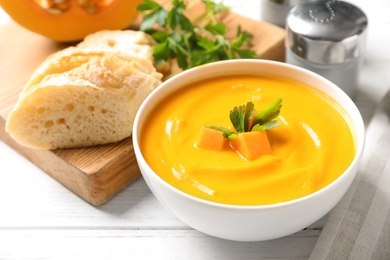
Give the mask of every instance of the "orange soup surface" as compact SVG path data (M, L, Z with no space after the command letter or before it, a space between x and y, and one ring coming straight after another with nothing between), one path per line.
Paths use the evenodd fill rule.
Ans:
M143 126L140 139L141 152L149 165L160 177L173 186L184 192L203 199L226 204L243 205L262 205L289 201L312 193L331 183L345 171L352 161L356 152L354 136L346 114L334 100L312 87L287 79L249 75L230 75L232 76L217 77L193 83L173 93L163 100L152 110ZM272 152L253 160L247 160L234 150L216 151L196 147L196 143L201 126L217 126L232 127L229 116L230 110L234 107L252 101L258 110L278 98L282 98L283 102L280 114L277 119L282 125L267 131Z

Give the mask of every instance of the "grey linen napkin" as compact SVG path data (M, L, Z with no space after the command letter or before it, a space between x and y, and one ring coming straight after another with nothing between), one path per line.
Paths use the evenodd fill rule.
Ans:
M355 179L350 188L342 199L329 214L323 230L316 244L310 257L311 260L333 259L370 260L375 260L379 259L390 260L390 91L383 99L376 110L372 119L368 126L366 133L366 145L360 168Z

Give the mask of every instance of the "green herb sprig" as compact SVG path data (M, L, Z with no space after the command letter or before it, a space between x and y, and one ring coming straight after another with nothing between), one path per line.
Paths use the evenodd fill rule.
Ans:
M236 37L232 39L227 39L226 34L228 30L225 24L218 22L216 15L229 9L221 3L215 3L210 0L202 0L206 7L205 11L193 20L190 20L184 13L187 7L185 1L181 0L172 0L172 9L168 10L153 0L144 0L144 2L138 5L137 9L144 14L140 29L149 34L155 39L158 44L153 49L153 54L156 66L168 60L172 57L176 57L180 68L184 70L200 65L216 61L239 58L257 58L256 52L250 49L251 44L252 34L241 30L240 26L237 27Z
M239 106L235 106L230 112L230 120L236 132L224 127L218 126L210 126L210 128L221 131L224 138L235 139L239 133L249 132L254 131L265 131L276 127L280 125L280 122L274 119L279 116L282 105L282 99L278 98L270 104L265 106L260 110L258 112L256 116L255 115L256 112L254 108L254 104L251 102L247 102L246 104ZM256 117L253 119L254 115Z

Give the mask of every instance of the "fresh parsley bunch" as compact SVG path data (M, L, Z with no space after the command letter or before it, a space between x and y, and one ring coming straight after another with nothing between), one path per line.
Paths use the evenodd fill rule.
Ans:
M221 60L240 58L256 58L256 52L245 47L252 45L250 41L253 36L249 33L241 30L240 26L237 27L236 37L233 39L226 39L227 27L217 20L215 15L229 9L221 3L215 3L210 0L203 0L206 8L204 13L192 21L184 15L187 5L183 0L173 0L171 9L167 10L161 5L152 0L145 0L136 8L144 14L140 30L150 34L158 43L153 50L153 54L156 65L168 60L172 57L176 57L180 68L184 70L203 64Z

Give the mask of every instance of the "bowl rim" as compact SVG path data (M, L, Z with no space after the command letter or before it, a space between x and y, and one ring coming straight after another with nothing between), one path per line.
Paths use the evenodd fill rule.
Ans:
M355 103L352 100L344 91L335 84L322 76L307 69L279 61L260 59L234 59L214 62L198 66L179 73L166 80L150 93L140 106L136 114L133 126L132 137L133 145L136 158L138 164L142 164L146 169L152 173L153 177L170 190L195 202L209 206L226 209L237 210L263 210L287 207L306 202L314 197L319 196L335 186L349 175L351 170L358 166L363 154L365 143L365 125L361 114ZM343 173L330 183L324 187L316 191L302 197L282 202L258 205L244 205L223 203L206 200L189 194L175 187L168 183L153 170L146 161L139 147L139 131L142 127L140 121L142 121L141 116L142 112L146 109L150 101L164 89L166 85L170 85L175 81L188 75L194 73L201 68L206 68L210 66L223 66L230 63L252 63L268 65L274 65L284 67L307 74L324 82L337 92L337 96L349 103L348 105L338 103L342 108L351 107L355 111L352 113L348 112L349 117L352 119L352 126L354 126L356 134L356 152L353 160ZM170 94L180 88L184 87L190 83L213 77L211 73L210 76L203 77L199 79L171 88L166 94ZM159 98L159 103L165 96ZM305 83L297 79L292 79L300 82ZM314 86L317 90L322 91ZM352 114L356 115L352 118ZM323 94L331 96L325 93Z

